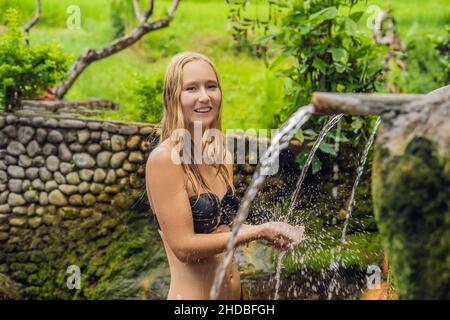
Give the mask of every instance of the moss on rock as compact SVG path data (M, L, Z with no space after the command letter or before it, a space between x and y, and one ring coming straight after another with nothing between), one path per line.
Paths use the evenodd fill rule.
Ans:
M439 157L436 143L422 137L416 137L411 140L402 154L393 155L381 146L377 146L375 156L373 168L373 194L375 214L383 241L384 245L388 252L390 262L396 282L399 297L403 299L450 299L450 176L446 174L444 168L449 166L450 161Z

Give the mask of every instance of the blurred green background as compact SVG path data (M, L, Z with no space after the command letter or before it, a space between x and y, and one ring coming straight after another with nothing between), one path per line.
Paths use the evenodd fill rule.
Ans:
M72 100L90 97L106 98L120 103L119 111L104 113L103 118L133 121L148 121L136 90L140 81L154 81L163 77L167 63L173 55L181 51L197 51L210 56L216 64L222 78L224 99L223 128L267 128L275 111L283 106L283 78L277 78L274 71L268 70L263 60L250 50L238 48L227 25L228 5L222 0L182 0L174 19L168 28L147 34L139 43L111 57L93 64L85 71L64 98ZM74 61L85 48L99 48L109 43L119 35L131 30L137 23L132 10L131 1L119 0L43 0L41 21L31 30L31 43L45 43L56 39L64 44L64 51L70 53ZM434 75L439 67L430 47L428 36L444 34L446 25L450 24L450 0L421 1L379 0L358 3L359 9L375 5L382 9L390 8L397 19L402 40L411 48L408 56L409 72L405 87L407 92L427 92L440 85ZM0 0L0 24L6 8L13 7L19 10L21 22L26 23L35 13L35 0ZM66 28L67 8L75 4L81 8L81 27L78 31ZM245 14L252 16L258 14L262 19L267 11L266 1L252 1ZM156 0L155 13L151 20L162 18L172 2ZM371 33L365 24L371 13L366 11L367 18L361 20L360 31ZM276 49L268 52L268 62L276 58ZM148 3L141 0L141 7Z

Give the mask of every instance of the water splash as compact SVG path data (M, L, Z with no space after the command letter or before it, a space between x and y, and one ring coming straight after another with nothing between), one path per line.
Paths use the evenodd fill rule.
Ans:
M379 126L381 122L381 118L379 116L376 121L371 134L362 154L359 165L357 168L357 175L355 181L353 185L349 203L347 208L347 212L341 237L341 243L345 245L345 238L350 217L351 217L354 203L355 203L355 198L356 190L359 184L363 171L368 155L370 149L373 143ZM330 270L335 271L335 273L330 282L328 289L328 299L332 299L333 291L336 290L336 295L339 290L339 284L336 279L336 275L338 271L340 255L338 254L336 258L332 258L330 262Z
M286 122L281 128L278 134L273 137L270 145L262 157L258 166L253 175L252 181L246 191L242 200L232 227L231 236L228 242L225 256L222 262L218 267L210 293L210 299L214 300L217 299L218 293L223 281L226 269L232 258L233 250L235 246L239 229L247 217L249 208L251 203L255 197L258 190L258 186L264 182L265 176L260 172L269 172L278 158L280 151L287 147L295 132L307 121L314 110L313 105L307 105L298 109Z
M314 144L311 150L303 167L299 178L297 182L296 188L292 196L291 202L289 206L287 214L284 220L286 222L290 221L293 209L300 192L304 179L315 154L321 143L326 135L337 122L341 119L343 115L339 114L332 117L328 121L324 126ZM280 277L281 267L282 261L287 252L285 251L280 253L278 260L276 278L276 285L275 300L278 300L278 291L280 284Z
M346 218L345 220L341 238L341 241L344 245L345 241L345 237L348 225L349 220L352 214L353 207L355 199L356 190L360 181L363 171L368 155L370 149L374 141L375 136L378 128L381 122L381 118L378 117L373 128L371 135L366 145L360 161L360 163L357 169L357 176L354 184L352 190L350 199L347 210Z

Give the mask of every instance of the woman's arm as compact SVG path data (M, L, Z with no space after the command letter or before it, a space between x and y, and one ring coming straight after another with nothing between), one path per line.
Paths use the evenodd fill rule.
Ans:
M151 197L152 203L162 231L167 242L171 249L180 261L187 262L193 262L225 251L228 242L231 236L231 232L204 234L196 234L194 230L191 207L188 199L188 195L184 183L184 173L181 166L172 161L171 149L160 146L151 153L147 162L146 169L146 177L147 189ZM264 234L264 226L252 226L252 228L245 228L238 233L236 246L263 238Z

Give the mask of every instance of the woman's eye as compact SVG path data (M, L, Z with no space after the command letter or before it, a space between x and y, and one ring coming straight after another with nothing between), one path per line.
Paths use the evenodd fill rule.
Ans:
M214 85L210 85L207 87L212 88L216 88L218 86Z
M195 87L189 87L185 89L188 91L196 90L195 89Z

